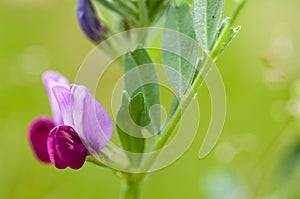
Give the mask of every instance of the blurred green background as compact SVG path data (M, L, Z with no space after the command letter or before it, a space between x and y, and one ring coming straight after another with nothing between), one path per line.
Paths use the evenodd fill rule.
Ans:
M296 0L249 0L238 19L238 23L242 25L242 31L218 61L217 64L223 76L227 94L227 120L220 140L209 156L202 160L198 160L198 151L210 117L209 108L210 104L207 91L204 86L199 96L201 104L203 121L200 125L199 135L187 152L175 163L163 170L157 172L150 176L145 184L144 199L156 198L223 199L265 198L270 199L293 199L300 198L299 184L300 180L300 127L298 123L300 116L300 54L299 49L300 21L300 2ZM57 70L66 75L70 80L74 79L79 66L93 46L85 37L79 28L76 18L76 1L72 0L57 1L23 0L0 0L0 155L0 198L7 199L29 198L34 199L65 199L96 198L114 199L119 197L120 181L112 172L87 164L80 170L57 170L53 166L40 164L32 154L27 138L27 130L30 123L37 115L51 115L46 93L40 79L41 73L48 69ZM229 14L233 5L233 0L226 0L226 14ZM110 104L105 99L101 99L102 104Z

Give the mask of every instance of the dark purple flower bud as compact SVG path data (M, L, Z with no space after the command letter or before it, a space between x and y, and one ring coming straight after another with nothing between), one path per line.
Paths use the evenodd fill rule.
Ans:
M70 168L74 169L78 169L82 167L85 161L86 157L88 153L80 138L73 128L69 126L61 125L52 129L49 135L47 142L47 146L51 162L59 169L63 169L69 166Z
M77 5L77 15L80 25L82 29L88 37L92 40L97 42L101 42L103 40L100 35L105 33L106 31L105 29L98 19L95 11L92 4L91 4L90 0L78 0Z
M46 163L50 163L50 161L47 148L47 142L48 136L52 128L55 126L53 121L51 119L43 117L40 117L33 121L29 129L29 141L35 154L39 160Z

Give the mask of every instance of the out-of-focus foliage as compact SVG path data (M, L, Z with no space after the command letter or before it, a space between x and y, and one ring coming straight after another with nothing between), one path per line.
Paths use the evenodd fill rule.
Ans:
M300 108L300 47L300 29L298 25L300 1L294 0L252 0L247 3L238 20L242 27L241 32L219 59L217 64L223 76L227 91L228 103L227 121L221 138L218 144L208 157L202 160L198 160L198 151L210 117L209 110L209 96L204 86L199 95L201 103L201 118L199 135L191 147L180 160L166 169L151 175L145 185L144 199L157 198L205 198L209 199L230 198L300 198L298 189L300 178L299 174ZM46 94L39 76L44 70L53 69L60 71L70 79L74 79L79 66L93 46L83 35L76 20L76 1L2 0L0 4L0 156L2 157L0 167L0 198L9 199L29 198L34 199L45 199L118 198L119 180L109 172L88 164L80 171L66 170L60 171L51 166L39 164L33 156L27 141L27 126L33 118L40 114L51 115ZM110 107L110 101L104 97L112 89L108 82L115 77L107 76L105 85L99 85L98 99L106 107ZM225 15L229 15L233 4L233 0L225 0Z

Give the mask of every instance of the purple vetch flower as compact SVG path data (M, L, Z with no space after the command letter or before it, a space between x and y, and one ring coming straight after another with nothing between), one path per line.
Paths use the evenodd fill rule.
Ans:
M106 30L100 22L96 15L96 13L90 0L78 0L77 3L77 15L80 25L82 29L88 37L92 40L97 42L101 42L103 40L100 35L106 33Z
M37 118L31 125L29 129L29 139L34 152L39 160L46 163L50 162L54 164L57 168L62 169L68 167L75 169L81 168L85 161L87 155L95 155L103 148L107 145L111 138L113 130L112 122L108 114L102 106L89 92L85 86L77 85L73 84L69 85L67 79L56 72L48 71L43 74L43 81L47 90L50 103L53 114L54 122L52 119L44 117Z

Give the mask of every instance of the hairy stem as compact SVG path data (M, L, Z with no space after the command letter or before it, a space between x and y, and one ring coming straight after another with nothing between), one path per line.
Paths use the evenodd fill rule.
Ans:
M135 174L129 173L125 173L121 176L123 177L122 182L120 199L140 199L141 197L142 190L143 184L143 180L145 175Z

